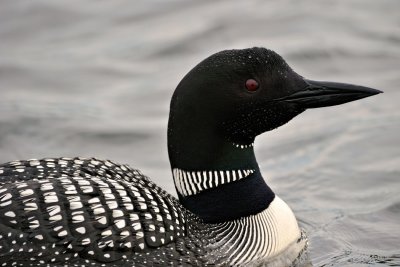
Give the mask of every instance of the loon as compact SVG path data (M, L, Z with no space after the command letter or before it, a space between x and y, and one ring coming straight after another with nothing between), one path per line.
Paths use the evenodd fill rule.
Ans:
M205 59L191 70L178 85L171 100L168 128L168 149L173 179L178 199L166 192L139 171L128 166L94 158L51 158L13 161L0 165L0 266L252 266L291 266L307 248L307 238L301 230L291 209L266 184L256 160L253 144L256 136L279 127L307 109L336 105L381 93L375 89L349 84L308 80L294 72L280 55L270 50L256 47L248 49L221 51Z

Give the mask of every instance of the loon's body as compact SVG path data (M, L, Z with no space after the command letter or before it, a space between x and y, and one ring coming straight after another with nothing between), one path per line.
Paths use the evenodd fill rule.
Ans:
M293 243L293 249L285 261L290 261L293 256L297 256L304 247L305 239L301 236L294 216L284 202L276 197L268 209L252 216L224 223L207 224L186 209L173 197L157 186L137 170L132 169L128 166L92 158L59 158L53 159L15 161L0 165L0 233L1 263L8 263L3 266L13 266L13 262L22 263L26 266L62 266L68 262L68 266L164 266L190 265L201 266L208 264L223 265L231 265L279 255L289 243ZM277 238L283 234L288 239L281 243Z
M261 48L223 51L206 59L188 73L178 86L172 98L168 132L168 148L173 177L179 200L165 192L138 171L127 166L92 158L56 158L10 162L0 165L0 266L289 266L300 260L307 246L307 240L299 228L293 212L265 183L255 157L253 145L255 136L284 124L305 109L339 104L380 93L373 89L345 84L309 81L296 74L277 53Z

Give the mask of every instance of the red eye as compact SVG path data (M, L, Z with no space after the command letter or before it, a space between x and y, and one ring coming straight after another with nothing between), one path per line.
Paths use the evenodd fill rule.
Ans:
M259 86L259 84L256 80L252 79L248 79L245 84L246 88L248 91L253 92L257 90Z

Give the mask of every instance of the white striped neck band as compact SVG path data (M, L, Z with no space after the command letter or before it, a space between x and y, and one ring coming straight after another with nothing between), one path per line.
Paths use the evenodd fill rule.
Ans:
M209 189L214 188L222 184L226 184L232 182L242 179L254 173L255 171L254 169L240 170L229 170L221 171L223 170L205 171L187 171L175 168L173 170L173 175L175 184L178 191L182 196L188 196L197 194L202 191Z

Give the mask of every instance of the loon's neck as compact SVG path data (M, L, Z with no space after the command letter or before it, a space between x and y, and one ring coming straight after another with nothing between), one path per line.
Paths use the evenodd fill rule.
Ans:
M259 169L254 152L253 143L243 144L239 144L223 140L218 140L210 144L205 144L198 140L198 142L194 142L189 146L174 146L171 142L169 145L169 151L171 164L175 185L180 200L184 207L200 217L206 222L213 223L223 222L237 219L258 213L266 209L273 200L275 196L273 192L265 182Z

